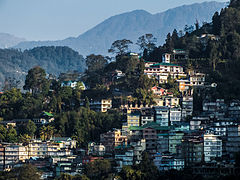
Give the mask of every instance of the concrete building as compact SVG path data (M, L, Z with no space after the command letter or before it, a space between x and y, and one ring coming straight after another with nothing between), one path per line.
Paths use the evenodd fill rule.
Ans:
M170 76L175 79L178 78L186 77L186 75L183 71L183 67L175 64L172 64L170 59L171 57L171 55L166 53L167 54L163 54L162 59L162 63L151 63L145 64L145 68L144 72L147 76L151 78L151 77L156 78L159 82L160 83L165 83L168 81L168 77Z
M170 111L170 124L172 125L180 123L182 120L182 113L181 108L171 108Z
M169 126L170 116L170 108L162 106L156 106L154 107L155 113L155 119L156 123L157 123L161 126Z
M214 158L218 157L222 157L222 141L219 137L218 135L210 134L204 134L204 158L205 162L211 162Z
M115 129L117 130L110 131L106 133L100 135L100 142L104 145L106 149L106 153L113 152L114 148L115 147L121 145L127 145L127 136L123 136L121 130Z
M157 152L162 153L169 152L169 134L167 133L160 133L162 134L157 134Z
M146 124L150 122L153 122L154 120L154 112L152 108L142 108L141 111L141 115L140 120L141 118L141 124L140 122L141 126Z
M143 137L146 141L146 148L147 152L149 152L151 154L155 154L157 149L157 130L155 128L151 127L145 127L147 128L143 128Z
M115 151L115 160L117 165L116 169L119 173L120 172L123 166L132 166L134 162L134 151L131 149L119 149Z
M90 108L95 111L100 112L106 112L110 109L112 108L112 100L110 99L101 99L103 100L93 101L95 100L91 101L90 102Z
M141 115L139 111L128 111L127 116L127 125L128 127L135 126L140 126L140 115Z
M193 108L193 97L189 96L186 96L182 98L181 106L182 108L182 118L185 119L187 118L185 117L192 116Z
M185 166L190 167L196 164L200 163L204 161L204 144L202 134L201 132L197 133L193 133L189 134L183 136L182 146L182 157L184 157L185 162Z
M160 106L173 107L171 108L175 107L179 107L180 105L180 99L176 97L166 96L164 96L160 98L154 98L155 103L156 101L156 106Z
M227 135L226 139L227 137L226 144L226 151L228 155L229 155L231 159L234 159L234 155L238 152L240 152L240 125L230 125L228 126L227 127Z
M184 136L184 133L182 132L174 131L170 131L169 134L169 152L173 154L176 154L177 152L177 146L181 145L183 136Z
M154 157L153 161L155 165L158 169L158 170L163 171L168 171L172 169L179 170L180 170L184 169L185 165L184 164L184 159L180 158L177 158L171 155L165 155L160 153L156 153L154 156Z

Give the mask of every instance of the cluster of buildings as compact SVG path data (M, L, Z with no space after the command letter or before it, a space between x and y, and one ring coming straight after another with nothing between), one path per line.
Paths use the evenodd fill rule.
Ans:
M24 163L32 162L38 164L43 162L51 164L47 170L43 173L43 177L46 176L53 176L54 172L52 169L56 168L60 160L57 159L69 158L73 156L77 141L70 138L59 137L55 137L48 141L44 141L35 139L29 141L25 143L3 143L5 142L0 143L0 171L7 171L15 167L19 167Z
M49 141L32 140L26 144L16 144L0 143L0 170L10 169L24 162L30 162L44 171L42 178L57 177L63 172L74 175L82 172L83 166L85 164L98 159L108 159L115 162L115 167L116 171L120 172L123 166L129 166L140 163L144 152L148 153L156 166L161 171L166 171L172 169L181 170L185 168L191 168L195 174L203 175L210 173L223 173L230 174L235 171L234 167L235 155L240 152L240 101L234 100L227 103L222 99L205 98L197 112L194 111L194 106L193 91L200 91L207 88L217 88L216 84L207 85L205 74L193 70L185 72L183 67L179 65L171 63L171 59L179 59L187 57L186 52L182 50L174 50L172 54L163 54L162 63L150 62L145 62L145 68L144 72L148 77L157 79L160 85L168 82L169 79L175 79L178 84L178 89L181 95L177 97L166 89L156 86L151 88L155 96L154 97L155 105L148 106L130 104L121 106L124 117L121 129L113 129L100 135L100 142L89 142L87 149L83 150L76 147L76 141L69 138L54 138ZM93 111L106 112L112 108L112 99L102 99L100 100L89 100L89 106ZM46 124L54 120L51 113L43 112L44 117L34 120L35 123ZM117 69L112 77L116 79L122 78L126 75ZM74 88L76 84L68 82L64 86L69 86ZM19 121L7 122L12 126ZM80 105L86 104L84 100ZM48 170L44 170L48 166Z
M210 170L206 168L218 164L223 168L233 168L236 153L240 153L240 125L239 121L240 115L240 101L236 101L226 102L222 99L215 99L207 98L203 100L200 108L197 112L193 112L193 91L200 91L211 88L216 88L218 84L208 84L206 81L206 74L192 70L185 72L183 67L179 65L170 63L171 57L176 59L181 58L186 58L185 51L176 50L171 54L163 54L162 63L150 62L145 62L145 73L148 77L157 79L160 85L168 82L169 79L175 79L178 83L179 91L181 95L176 97L166 89L156 86L152 88L156 104L154 106L132 105L126 105L121 107L125 112L125 118L121 129L116 129L100 135L100 144L95 144L94 147L102 146L101 154L110 155L114 155L119 170L125 165L132 165L141 162L141 153L145 151L149 153L155 164L159 170L165 170L174 169L178 170L197 167L196 174Z
M123 165L132 165L141 161L141 153L145 151L149 153L159 170L164 170L175 169L180 170L184 168L191 167L198 165L209 164L219 162L225 162L225 164L230 164L234 162L234 158L237 152L240 152L240 125L239 120L240 106L240 102L232 102L226 105L223 100L219 99L214 102L204 102L202 111L199 115L186 118L182 115L181 107L177 107L173 108L164 106L157 106L145 108L141 108L138 110L128 110L126 113L126 122L123 124L122 129L116 129L100 135L100 144L96 145L103 147L101 154L111 154L117 157L118 168L121 169Z

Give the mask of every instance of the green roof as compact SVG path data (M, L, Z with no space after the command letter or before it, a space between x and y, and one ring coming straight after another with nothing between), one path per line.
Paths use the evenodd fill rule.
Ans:
M154 122L150 122L141 127L144 128L153 128L157 130L169 130L172 128L168 126L160 126L158 123Z
M52 117L53 117L53 114L52 114L48 112L43 112L45 116L46 115Z
M180 66L180 65L169 63L156 63L158 64L154 64L149 67L160 66Z
M138 131L142 130L146 128L152 128L156 130L166 130L166 131L174 128L170 127L171 126L161 126L157 123L155 122L150 122L142 126L133 126L129 127L129 130L134 130Z
M170 135L166 133L164 134L157 134L157 136L166 136Z
M130 131L135 130L140 130L138 131L142 130L142 127L138 126L132 126L128 128L130 129L128 130L132 130Z

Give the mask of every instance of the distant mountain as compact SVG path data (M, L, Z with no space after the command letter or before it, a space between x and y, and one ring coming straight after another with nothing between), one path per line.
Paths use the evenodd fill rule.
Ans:
M197 19L199 23L204 22L209 22L216 11L220 11L225 5L225 3L211 2L206 2L202 3L198 3L190 5L186 5L171 9L164 12L155 14L151 14L143 10L137 10L130 12L125 13L111 17L96 26L83 34L75 38L71 37L63 40L55 41L41 41L23 42L14 47L19 48L26 49L38 46L48 46L52 45L57 46L68 46L79 52L80 54L87 55L91 53L100 54L107 54L107 51L115 40L124 39L124 38L132 40L134 42L136 42L137 38L147 33L152 33L158 40L159 44L163 43L167 34L175 29L179 30L183 29L185 25L194 25Z
M16 37L10 34L4 33L0 33L0 48L8 48L16 45L20 43L21 42L25 41L25 39Z

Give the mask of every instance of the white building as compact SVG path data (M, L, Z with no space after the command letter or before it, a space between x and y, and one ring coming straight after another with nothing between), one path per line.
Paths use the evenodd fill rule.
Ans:
M211 162L211 160L217 157L222 157L222 141L219 137L218 135L210 134L204 134L204 158L205 162Z
M171 108L170 111L170 121L171 125L175 125L173 124L177 123L181 122L182 118L182 113L181 108Z
M168 77L170 76L175 79L186 77L186 75L183 70L183 68L182 66L170 63L170 54L163 54L162 59L162 63L154 63L148 62L145 64L145 68L144 73L150 78L156 78L159 82L160 83L165 83L168 81Z
M154 107L155 113L155 119L156 123L157 123L161 126L169 126L170 112L170 108L162 106L156 106Z

